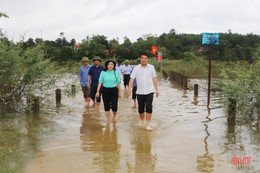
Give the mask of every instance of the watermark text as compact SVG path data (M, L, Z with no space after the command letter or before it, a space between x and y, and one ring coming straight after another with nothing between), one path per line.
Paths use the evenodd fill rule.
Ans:
M250 160L253 158L251 156L247 156L242 158L240 157L232 157L231 163L233 164L231 165L244 165L245 167L245 165L249 166L250 164Z

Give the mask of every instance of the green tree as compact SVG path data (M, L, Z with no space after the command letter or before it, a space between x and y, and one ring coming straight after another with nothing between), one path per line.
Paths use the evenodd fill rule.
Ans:
M37 44L35 43L33 38L29 38L25 43L27 48L29 47L33 47Z
M196 56L193 52L189 52L188 51L184 52L184 54L185 60L190 61L194 61L198 58Z
M70 46L65 46L61 48L61 52L60 57L62 61L72 60L74 55L74 51L72 47Z
M73 37L73 40L72 38L69 44L70 46L74 47L76 43L76 41Z
M125 37L124 38L124 43L120 45L119 46L117 50L118 50L117 53L117 54L120 58L121 60L128 59L134 59L136 58L135 55L136 57L135 53L135 49L132 43L129 38Z
M43 43L43 39L41 38L36 38L35 41L37 45L38 43L38 45Z
M101 56L99 57L104 58L108 55L107 54L109 47L109 45L106 37L102 35L95 35L92 37L86 37L86 39L82 42L80 50L78 53L78 55L82 56L87 56L92 59L95 56ZM76 56L78 57L80 56Z
M167 59L168 57L168 50L164 47L158 47L158 52L162 52L163 54L163 59Z
M1 17L8 18L10 17L4 13L0 12L0 19Z
M23 42L21 41L16 44L10 41L0 40L0 62L1 60L0 69L0 86L1 84L0 93L0 110L3 111L9 111L7 112L17 111L21 108L23 108L24 101L23 100L32 96L38 91L40 95L45 91L50 88L54 81L50 78L49 78L53 71L53 67L49 60L45 59L45 52L41 44L31 48L23 49Z

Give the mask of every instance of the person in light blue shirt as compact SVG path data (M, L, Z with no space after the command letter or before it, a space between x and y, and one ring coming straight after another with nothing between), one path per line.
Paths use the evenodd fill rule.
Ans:
M129 85L130 75L132 69L130 65L129 66L130 62L127 58L127 60L125 60L125 65L123 65L122 70L123 78L125 89L126 91L126 86L128 86Z
M91 67L92 66L88 64L89 60L87 57L83 57L82 60L83 65L80 69L79 78L82 89L83 95L84 98L86 103L87 103L87 107L89 107L90 101L90 88L88 88L88 79L89 71ZM91 81L90 82L91 84Z
M107 60L109 61L105 62L105 70L101 72L99 79L98 89L97 90L96 97L99 98L100 96L100 89L103 84L102 95L102 97L104 105L105 112L107 119L107 123L110 123L110 108L112 108L113 114L113 121L116 122L117 120L116 116L118 107L118 98L121 98L121 87L120 89L121 78L119 72L115 70L116 63L112 60Z
M136 79L134 79L132 93L132 99L134 103L134 106L133 104L132 108L136 108L137 106L136 100L137 94L136 96L137 84ZM131 71L131 74L133 70L135 66L134 65Z
M116 66L116 72L117 70L120 74L121 76L122 74L122 69L123 65L121 65L121 62L122 61L118 60Z

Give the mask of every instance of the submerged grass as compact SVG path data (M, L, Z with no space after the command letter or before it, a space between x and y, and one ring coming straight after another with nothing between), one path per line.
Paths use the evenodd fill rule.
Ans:
M22 153L19 149L19 146L22 140L25 136L25 134L20 132L18 128L16 127L10 127L2 126L2 122L1 124L0 137L1 140L0 145L0 159L1 157L0 166L0 172L17 172L20 168L22 164L23 166L24 159L22 159Z
M49 135L54 131L53 124L48 120L39 116L27 115L23 115L0 115L0 172L7 173L12 173L21 172L25 164L39 151L39 147L41 142L44 137Z

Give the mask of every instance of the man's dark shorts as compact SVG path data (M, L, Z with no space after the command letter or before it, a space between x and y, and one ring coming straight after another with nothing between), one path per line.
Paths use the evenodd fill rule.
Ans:
M138 105L138 110L139 114L141 114L145 112L148 113L152 113L152 109L153 95L155 93L149 93L151 94L143 95L137 95Z
M97 87L99 86L91 86L91 92L90 90L91 99L94 100L96 98L96 102L100 102L99 103L101 102L102 88L101 86L100 90L99 94L100 93L99 99L98 97L97 99L96 97Z
M135 85L132 90L132 99L136 99L137 95L136 96L137 87Z
M83 97L86 98L90 98L90 89L92 89L87 87L87 86L80 86L82 87Z
M128 86L129 84L130 78L130 74L124 74L124 86Z

